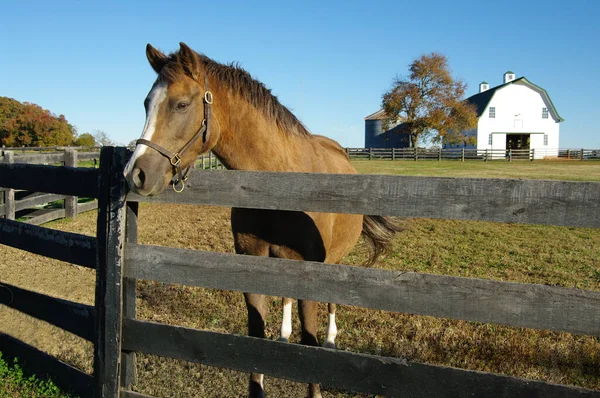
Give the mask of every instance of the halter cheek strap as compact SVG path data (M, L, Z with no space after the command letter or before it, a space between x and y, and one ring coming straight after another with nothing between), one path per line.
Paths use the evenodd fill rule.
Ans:
M203 100L204 106L204 119L199 129L189 141L177 152L172 152L161 146L148 140L141 138L136 141L136 145L145 145L155 150L168 159L172 167L176 169L176 174L171 181L174 191L179 193L183 191L185 187L185 182L188 178L191 166L184 171L181 168L181 159L185 151L193 145L200 136L207 137L209 132L209 122L211 114L211 105L213 102L213 95L209 90L207 77L205 74L205 92ZM205 149L203 146L203 152Z

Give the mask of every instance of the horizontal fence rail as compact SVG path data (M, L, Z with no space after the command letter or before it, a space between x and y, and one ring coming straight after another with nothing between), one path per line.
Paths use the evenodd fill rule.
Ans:
M237 336L141 321L126 318L123 322L123 349L169 357L247 372L257 372L300 382L318 383L346 390L398 397L438 397L442 396L507 397L600 397L600 392L574 387L563 386L488 373L415 363L409 363L402 359L369 355L280 342L244 336Z
M562 149L550 148L514 149L510 150L504 149L447 148L345 148L346 152L351 159L386 160L440 160L444 159L451 160L506 160L510 161L515 160L526 160L559 158L569 160L600 160L600 149Z
M79 265L90 268L96 268L96 238L74 233L60 231L32 225L6 219L0 219L0 244L2 244L43 256Z
M18 164L0 164L0 186L6 188L20 189L35 192L41 192L76 196L97 198L98 194L98 169L93 169L40 165Z
M1 282L0 283L0 303L21 312L54 325L89 341L93 341L94 337L94 307L57 298L34 292Z
M15 211L18 211L31 208L37 206L43 205L48 203L60 200L64 200L66 197L65 195L47 194L35 194L19 200L15 201Z
M50 379L60 386L64 386L69 391L82 397L87 397L91 396L93 381L93 377L13 337L0 332L0 350L4 357L13 358L17 358L20 365L41 379Z
M216 171L209 173L194 173L189 178L184 191L180 194L167 190L157 197L144 197L130 193L127 199L133 201L212 205L250 208L383 215L406 217L437 218L587 227L600 227L600 183L591 182L450 178L377 175L350 175L237 171Z
M303 299L342 304L399 312L498 324L600 336L600 292L587 291L540 285L394 271L302 261L218 253L144 245L127 244L125 252L125 277L155 281Z

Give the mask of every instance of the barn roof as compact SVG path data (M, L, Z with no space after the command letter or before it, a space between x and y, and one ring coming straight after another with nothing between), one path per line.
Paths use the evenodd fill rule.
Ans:
M385 113L383 109L381 109L365 117L364 120L382 120L387 118Z
M483 92L473 95L465 100L475 105L476 107L478 118L482 115L496 92L501 89L515 83L527 86L540 94L549 106L549 110L553 117L557 122L561 122L565 120L559 115L546 90L528 81L524 76L504 84L491 88Z

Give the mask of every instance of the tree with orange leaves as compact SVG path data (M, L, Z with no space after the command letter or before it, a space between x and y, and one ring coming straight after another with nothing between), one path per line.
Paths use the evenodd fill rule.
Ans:
M471 143L476 138L463 133L477 126L477 114L473 105L461 100L468 86L462 80L453 78L450 73L446 56L434 52L415 59L409 67L410 74L408 78L396 77L390 91L382 95L382 105L387 117L386 124L388 128L393 123L398 121L402 123L397 130L401 133L408 133L411 138L411 146L416 147L419 142L430 138L435 142L464 143Z

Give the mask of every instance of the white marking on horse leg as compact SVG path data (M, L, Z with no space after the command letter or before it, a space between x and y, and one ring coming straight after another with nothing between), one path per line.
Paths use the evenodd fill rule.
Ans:
M283 315L281 327L280 332L280 340L284 341L288 341L289 338L292 332L292 318L291 320L292 312L292 300L283 298Z
M337 335L337 329L335 321L335 313L331 313L329 314L328 315L328 322L326 334L326 340L324 344L326 347L335 348L335 339Z
M157 115L160 106L167 96L167 83L161 82L154 86L148 95L148 103L145 126L142 133L141 138L151 141L155 132ZM125 168L124 173L126 178L131 175L136 160L142 156L146 151L148 147L145 145L137 145L132 156Z
M264 374L259 374L259 383L261 387L264 391Z

